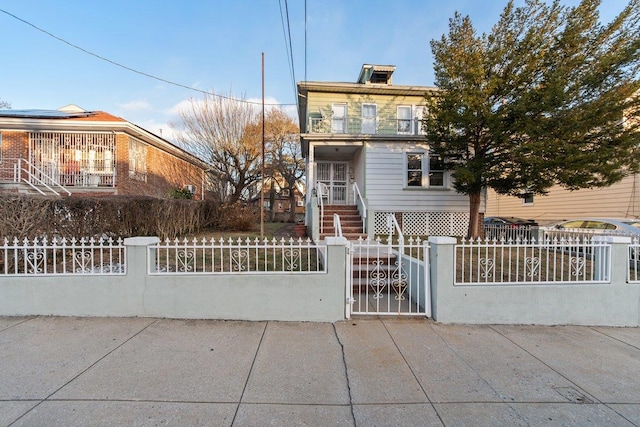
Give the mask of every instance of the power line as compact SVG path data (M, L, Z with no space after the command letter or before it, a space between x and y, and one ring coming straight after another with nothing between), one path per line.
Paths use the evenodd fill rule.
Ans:
M37 30L55 39L87 54L126 70L161 82L193 91L212 96L244 103L258 105L262 105L262 102L249 101L202 90L195 88L159 77L153 75L133 68L107 58L90 51L72 43L41 28L5 10L0 9L1 12ZM297 105L297 103L288 104L268 103L264 105L275 106L288 106Z
M288 4L287 0L285 0L286 28L285 27L285 16L283 16L282 7L282 0L279 0L282 25L285 44L285 49L287 53L287 58L289 62L289 69L291 76L294 95L297 100L296 82L293 55L291 36L289 14L288 8Z

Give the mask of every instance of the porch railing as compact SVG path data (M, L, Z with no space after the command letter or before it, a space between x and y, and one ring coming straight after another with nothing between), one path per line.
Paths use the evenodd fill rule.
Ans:
M307 133L351 134L394 135L404 135L413 136L422 134L420 119L398 119L366 118L350 116L345 118L317 117L310 117L309 120Z
M311 273L326 273L326 246L317 245L309 239L258 239L208 239L194 240L168 240L148 247L148 255L149 275L224 274Z

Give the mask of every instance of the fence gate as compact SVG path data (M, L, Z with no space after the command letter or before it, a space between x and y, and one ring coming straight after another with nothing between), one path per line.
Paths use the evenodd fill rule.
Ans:
M390 238L385 244L380 240L359 240L351 243L349 266L349 292L350 311L346 316L367 314L374 315L414 315L431 316L431 300L429 278L429 248L426 241L411 238L406 242L393 242Z

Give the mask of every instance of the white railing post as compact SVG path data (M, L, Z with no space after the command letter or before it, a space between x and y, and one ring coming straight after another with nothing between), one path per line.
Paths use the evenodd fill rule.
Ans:
M354 181L353 186L354 199L356 202L357 207L362 219L363 227L363 233L367 233L366 221L367 217L367 208L358 186Z
M334 236L337 237L343 237L340 218L338 214L334 212L333 218Z

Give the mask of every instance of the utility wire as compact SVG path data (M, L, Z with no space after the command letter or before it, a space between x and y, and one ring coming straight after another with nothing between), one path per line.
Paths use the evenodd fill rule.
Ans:
M53 38L87 54L116 66L140 75L175 86L189 90L216 97L254 105L262 105L262 102L250 101L222 95L194 88L189 86L152 75L122 64L102 56L83 48L68 41L45 30L5 10L0 9L1 12L37 30ZM293 104L288 104L268 103L264 105L275 106L288 106L297 105L297 103Z
M287 56L289 63L289 69L291 76L293 88L294 95L297 100L297 94L295 72L292 45L291 36L289 15L288 6L288 1L286 0L285 1L286 29L285 26L285 16L283 16L282 7L282 0L279 0L281 18L283 30L285 45L285 49L287 52Z

